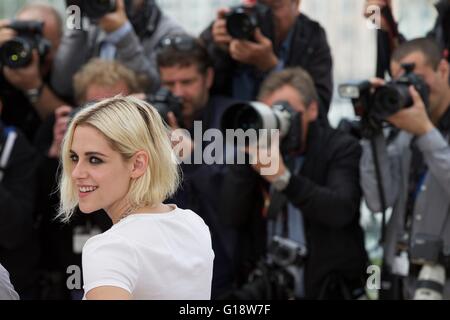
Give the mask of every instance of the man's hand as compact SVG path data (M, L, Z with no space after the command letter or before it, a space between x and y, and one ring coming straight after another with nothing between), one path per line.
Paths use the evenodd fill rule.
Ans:
M48 152L48 158L59 158L61 154L61 147L62 141L66 132L68 124L70 120L69 115L73 108L69 106L62 106L55 110L55 123L53 129L53 139L52 144Z
M43 83L40 72L40 63L39 54L35 48L32 53L32 59L29 65L25 67L16 69L12 69L5 66L3 70L4 75L8 82L12 84L15 87L23 91L39 88Z
M230 44L229 50L232 58L242 63L247 64L253 65L263 72L267 71L273 68L278 64L278 60L273 50L273 46L271 40L264 36L261 32L259 28L257 28L254 34L255 42L244 40L233 39Z
M414 88L413 86L409 86L409 92L413 99L413 104L411 107L405 108L401 110L393 115L387 118L388 121L396 127L403 130L415 135L420 136L427 133L432 130L434 126L428 116L425 107L424 103L419 94Z
M276 180L279 176L283 175L286 169L279 147L280 143L279 132L278 130L271 135L270 140L272 142L267 145L260 142L256 145L246 147L243 151L249 154L250 158L250 163L253 169L257 172L266 180L271 183Z
M228 52L229 45L232 40L232 38L229 34L226 27L226 22L225 15L231 10L228 8L220 8L217 13L217 17L212 26L212 35L214 43L220 48L225 51Z
M124 2L124 0L117 0L117 4L116 11L105 15L99 21L99 26L107 33L111 33L117 30L121 27L128 21L128 16L127 18Z
M6 19L1 19L0 22L0 46L2 46L5 42L10 40L16 36L16 32L13 30L6 27L10 24L10 20Z

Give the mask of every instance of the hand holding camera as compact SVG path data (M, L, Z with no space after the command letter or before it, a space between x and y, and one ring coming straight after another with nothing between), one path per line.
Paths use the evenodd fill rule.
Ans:
M212 28L212 36L215 43L218 47L224 51L228 51L229 44L232 40L232 36L228 33L226 25L226 17L230 10L227 8L220 8L217 13L217 18L214 22Z
M388 117L387 116L387 120L396 127L403 130L415 135L420 136L432 130L434 127L432 123L427 114L426 108L424 103L419 94L413 86L409 86L409 92L413 100L413 104L409 108L405 108L392 115Z
M264 36L259 28L256 28L254 32L254 41L235 39L231 41L229 49L231 57L241 63L253 65L261 71L267 71L273 68L278 64L278 60L273 50L272 40Z
M387 82L380 79L355 83L348 83L340 85L338 90L341 97L352 99L355 110L355 114L361 117L361 125L362 135L367 138L371 138L380 132L384 123L389 122L398 128L416 135L420 135L429 131L433 127L427 114L429 95L430 89L422 77L414 73L414 64L402 64L403 74L397 79ZM419 117L415 119L409 119L413 117Z
M232 58L242 63L253 65L261 71L268 71L277 65L278 60L273 50L272 41L266 35L273 32L273 20L272 13L269 7L260 3L255 3L251 1L246 4L237 6L227 9L222 9L218 11L217 18L212 27L212 33L214 41L222 50L229 51Z
M42 63L50 50L50 44L48 40L43 37L43 23L39 21L22 21L16 20L10 21L4 20L0 22L0 63L3 67L3 73L8 82L17 88L25 92L42 88L42 81L40 68Z

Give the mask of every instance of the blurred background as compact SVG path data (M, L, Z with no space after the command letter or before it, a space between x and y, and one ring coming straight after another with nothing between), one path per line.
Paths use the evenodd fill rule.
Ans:
M334 66L334 83L336 88L338 84L351 79L363 79L373 76L375 72L375 55L376 51L375 30L368 27L366 19L362 16L364 0L302 0L300 5L303 12L313 19L319 22L325 28L332 51ZM190 32L194 35L198 35L213 19L218 8L238 4L242 0L157 0L162 9L177 20ZM400 32L408 39L424 36L432 28L436 15L433 5L436 1L430 0L393 0L394 15L399 24ZM353 109L349 101L339 99L335 92L329 115L331 124L335 126L342 117L353 117ZM0 18L9 18L28 0L0 0ZM65 8L65 0L42 0L52 3L64 14Z
M335 127L342 118L352 118L354 114L350 101L339 98L336 88L341 83L350 80L366 79L375 76L376 56L376 30L369 27L367 21L363 16L364 0L302 0L300 10L314 20L318 21L326 30L333 57L333 72L335 89L329 115L330 123ZM167 14L175 18L180 23L193 35L197 35L215 19L217 9L221 7L235 5L241 2L241 0L157 0L157 2ZM393 11L395 18L399 25L399 31L408 39L424 36L432 27L437 14L433 5L437 1L429 0L393 0ZM363 203L362 217L361 222L366 232L366 247L373 262L379 261L382 254L378 244L380 225L380 217L370 214ZM27 0L0 0L0 18L11 18L14 14ZM65 17L65 0L49 0L43 2L49 2L55 5Z

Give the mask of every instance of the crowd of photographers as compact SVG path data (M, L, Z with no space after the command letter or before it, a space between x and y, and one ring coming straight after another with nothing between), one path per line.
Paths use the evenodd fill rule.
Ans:
M68 266L81 266L81 251L87 239L110 228L111 222L103 211L87 215L78 212L72 222L65 224L55 219L58 203L57 183L61 143L71 117L84 105L117 95L135 95L153 104L170 128L183 175L182 186L169 202L198 213L209 227L215 254L212 287L212 299L356 299L365 297L369 261L364 246L364 234L359 222L361 202L364 198L370 210L383 215L382 243L384 247L380 299L450 298L450 282L446 276L450 270L450 97L447 24L450 16L450 1L442 1L437 37L392 42L393 26L390 11L384 8L383 21L388 43L390 80L378 78L339 86L340 95L351 98L360 121L332 129L328 123L327 115L333 92L331 51L323 27L299 11L301 0L270 0L248 1L237 7L220 9L210 25L197 37L191 36L151 0L132 0L100 1L66 0L67 6L78 5L84 16L82 27L63 31L62 17L52 6L38 2L25 5L13 19L0 22L0 299L74 299L82 299L82 287L69 284ZM228 129L279 129L279 134L266 143L225 146L229 141L214 139L196 140L195 135L211 129L224 132ZM210 148L215 148L213 164L197 157ZM262 148L268 154L274 170L267 171L267 163L260 157ZM389 9L390 1L367 1L367 5L377 4ZM385 210L393 207L391 219L385 223ZM241 156L246 160L244 164L232 160Z

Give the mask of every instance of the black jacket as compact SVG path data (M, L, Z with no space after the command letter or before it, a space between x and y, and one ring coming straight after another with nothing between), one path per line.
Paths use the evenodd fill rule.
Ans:
M304 217L306 241L309 253L305 266L305 289L307 298L317 298L327 278L337 276L343 279L350 288L362 287L367 261L362 230L359 224L361 192L359 185L359 162L361 151L358 141L347 135L326 126L320 126L317 122L310 125L304 164L299 175L293 176L284 192L290 202L300 209ZM226 177L222 196L227 199L222 202L227 205L221 213L222 218L228 223L240 228L241 268L247 268L260 255L265 251L265 220L261 218L262 199L261 189L264 185L261 178L248 166L239 165L234 167Z
M333 91L332 68L332 61L331 52L326 38L326 34L320 24L310 19L305 14L300 14L297 19L293 27L293 37L287 62L284 67L291 67L298 66L302 67L310 74L313 79L319 96L321 108L320 115L322 119L326 117L329 107ZM215 81L212 89L214 93L231 96L233 74L239 64L226 53L215 45L212 38L211 26L200 35L207 45L208 51L212 58L215 71ZM267 35L274 42L273 36Z
M28 294L31 287L36 284L36 267L38 256L38 251L36 239L34 238L33 221L35 194L35 181L36 155L34 151L27 141L23 134L19 132L5 171L3 180L0 183L0 262L10 273L11 281L22 298L30 297ZM0 123L0 131L3 135L2 129Z

